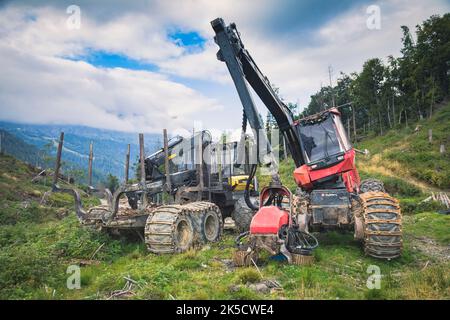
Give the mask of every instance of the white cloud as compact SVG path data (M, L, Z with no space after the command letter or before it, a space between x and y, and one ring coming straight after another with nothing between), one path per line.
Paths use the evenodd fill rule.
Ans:
M3 58L0 79L2 86L0 95L1 115L3 120L43 123L80 124L89 126L127 131L159 132L164 127L173 130L180 127L189 127L196 112L216 112L221 107L218 103L181 84L171 82L165 76L145 71L134 71L117 68L111 69L96 68L84 62L78 62L52 57L37 57L0 44L0 54Z
M413 1L399 0L395 1L383 1L377 2L381 9L381 30L369 30L366 26L366 5L360 5L334 18L318 29L310 37L315 40L305 45L297 41L295 32L278 39L265 40L258 32L244 31L238 26L241 31L243 40L260 67L273 83L279 87L282 94L288 101L299 101L301 106L306 106L310 99L310 95L319 90L321 82L324 86L329 85L328 74L328 66L332 64L334 71L334 84L340 72L350 73L354 71L360 71L364 62L368 59L377 57L385 58L389 55L399 56L401 45L401 25L407 25L413 30L415 26L433 14L442 14L449 11L450 7L448 2L438 0L425 2L417 0Z
M347 73L358 71L368 58L397 54L400 48L400 25L406 24L412 27L432 14L449 12L449 3L441 0L423 2L418 0L380 1L382 20L381 30L367 30L366 25L366 7L359 5L335 17L312 32L308 43L300 42L297 29L282 35L265 32L263 26L275 7L283 4L276 1L167 1L163 0L127 2L114 0L103 3L81 0L77 1L82 11L81 30L67 30L66 25L67 13L59 1L48 0L34 6L11 2L0 9L0 110L0 118L4 120L44 123L73 123L131 131L159 131L163 127L189 130L194 120L202 120L211 129L235 128L240 126L241 107L224 63L217 61L215 55L218 48L214 43L210 20L220 16L228 23L236 22L247 47L263 71L280 89L283 96L290 101L299 101L303 107L308 103L310 95L319 89L321 83L328 85L327 67L331 64L335 69L334 81L341 70ZM155 64L161 69L157 72L98 68L86 63L66 60L61 57L85 55L91 50L123 54L131 58ZM205 38L204 51L190 52L175 44L166 36L170 30L195 31ZM208 91L199 86L194 91L192 81L199 79L209 84ZM177 77L182 83L172 81L173 76ZM259 108L264 115L265 108Z

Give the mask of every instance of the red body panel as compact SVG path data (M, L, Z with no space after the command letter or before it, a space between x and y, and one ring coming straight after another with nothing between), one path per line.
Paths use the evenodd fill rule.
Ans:
M344 154L344 159L339 163L333 166L322 169L312 170L310 166L306 165L300 166L299 168L295 169L293 174L296 182L299 186L305 189L311 189L313 186L313 182L337 174L341 174L345 184L348 191L351 192L357 191L360 181L360 179L356 169L355 162L355 152L352 148Z
M257 213L253 216L250 227L250 234L277 234L282 225L288 224L289 220L289 216L288 212L279 208L275 206L264 206L259 209Z

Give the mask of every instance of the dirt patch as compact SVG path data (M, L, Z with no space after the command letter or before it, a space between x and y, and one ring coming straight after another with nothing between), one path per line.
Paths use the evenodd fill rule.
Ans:
M429 257L437 260L441 262L448 262L450 259L450 246L446 246L438 244L435 240L425 237L420 237L410 236L410 240L413 250L416 250Z
M242 287L246 287L256 292L256 293L265 294L272 293L283 290L282 287L278 281L274 280L262 280L262 281L255 283L248 283L244 285L234 285L229 288L230 292L235 292L239 291Z

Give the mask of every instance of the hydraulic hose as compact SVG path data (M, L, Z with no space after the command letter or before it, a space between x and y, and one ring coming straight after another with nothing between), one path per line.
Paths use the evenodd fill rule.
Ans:
M287 249L292 253L309 255L314 249L318 247L318 239L311 234L297 229L289 228L287 231Z
M250 209L255 210L255 211L259 209L260 208L256 206L251 202L250 197L249 191L250 185L256 173L257 168L257 164L253 164L251 169L250 174L247 181L244 193L244 199L247 205Z

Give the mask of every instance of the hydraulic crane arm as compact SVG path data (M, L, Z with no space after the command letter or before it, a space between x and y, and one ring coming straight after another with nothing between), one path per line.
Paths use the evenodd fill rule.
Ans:
M248 82L274 117L282 134L285 138L296 166L299 167L305 163L297 131L295 127L292 113L288 107L281 101L273 90L268 79L263 74L258 67L247 50L245 49L235 25L226 26L222 18L218 18L210 22L216 34L215 39L220 49L217 55L218 59L225 62L231 75L244 108L245 114L253 130L258 130L264 127L262 121L259 116L254 102L251 96L247 83ZM264 134L265 141L259 141L259 143L265 142L269 145L271 145Z

